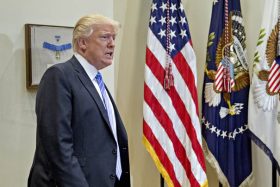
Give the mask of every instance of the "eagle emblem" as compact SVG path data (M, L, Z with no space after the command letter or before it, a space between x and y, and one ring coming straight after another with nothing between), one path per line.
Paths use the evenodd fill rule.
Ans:
M204 93L205 102L210 106L215 107L219 105L223 95L223 99L227 102L228 108L222 106L220 112L220 117L223 118L229 115L239 115L243 107L244 103L231 103L230 96L232 92L236 92L248 86L249 86L250 81L248 69L248 63L246 57L246 43L245 45L246 38L242 15L240 11L231 11L229 18L229 24L228 30L230 36L228 42L224 41L226 40L225 31L223 33L218 43L216 51L216 57L215 62L216 70L209 70L206 63L205 72L208 78L214 82L206 82ZM208 47L214 43L212 41L215 37L215 33L210 33L208 41ZM207 61L211 60L210 54L207 54Z
M256 66L258 65L261 59L258 51L255 53L254 62L254 67L255 71L253 72L258 76L258 80L253 90L253 96L256 103L258 107L263 109L263 111L271 111L276 105L279 99L280 87L280 57L277 51L277 45L279 45L279 21L274 27L268 38L266 46L265 56L263 60L264 61L266 60L267 63L265 63L257 70ZM259 36L258 45L261 45L264 41L262 40L266 33L265 33L264 29L262 29Z

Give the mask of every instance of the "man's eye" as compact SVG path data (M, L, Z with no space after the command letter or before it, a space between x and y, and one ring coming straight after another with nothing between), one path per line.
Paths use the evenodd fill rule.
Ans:
M99 37L103 40L104 40L108 41L112 39L113 40L115 40L115 36L113 35L102 35Z

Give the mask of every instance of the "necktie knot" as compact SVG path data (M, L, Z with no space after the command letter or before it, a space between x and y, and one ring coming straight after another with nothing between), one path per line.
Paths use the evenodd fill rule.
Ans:
M99 82L103 82L101 73L99 72L98 71L95 77L95 78L99 85Z
M105 92L105 88L101 73L99 72L98 71L95 77L96 80L100 89L102 96L104 97Z

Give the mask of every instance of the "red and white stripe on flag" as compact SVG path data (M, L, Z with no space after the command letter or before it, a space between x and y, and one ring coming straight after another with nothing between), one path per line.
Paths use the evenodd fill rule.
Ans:
M221 62L218 67L218 68L215 78L215 86L217 91L222 92L223 90L223 86L224 72L224 68Z
M169 187L208 186L206 174L205 161L202 149L201 129L198 112L197 85L196 58L192 47L189 41L171 60L172 66L172 70L174 77L174 85L168 91L164 89L163 83L164 81L164 71L166 59L166 50L154 34L149 28L148 33L148 41L146 51L145 78L144 89L144 98L143 111L144 115L143 130L143 141L145 146L152 157L158 169L164 178Z
M215 78L215 83L214 81L215 87L215 89L220 92L224 91L225 92L230 93L232 89L235 85L234 79L232 77L231 79L230 71L228 67L224 67L224 66L221 62L218 67L217 72Z
M271 67L269 72L268 83L268 88L270 93L274 93L275 94L279 93L280 87L280 67L279 62L277 63L275 59Z

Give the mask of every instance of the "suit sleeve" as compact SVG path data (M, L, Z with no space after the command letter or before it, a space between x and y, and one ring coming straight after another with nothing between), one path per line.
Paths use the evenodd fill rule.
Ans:
M50 67L42 78L37 95L36 104L36 109L38 128L38 137L44 149L48 159L58 186L69 187L89 187L76 156L74 156L73 145L73 130L71 126L72 107L71 90L70 81L68 81L66 73L57 67Z

